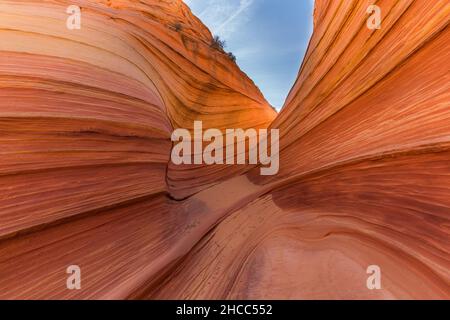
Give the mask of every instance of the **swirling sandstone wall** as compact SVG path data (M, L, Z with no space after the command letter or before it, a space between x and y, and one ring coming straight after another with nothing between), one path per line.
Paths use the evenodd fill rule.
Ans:
M315 29L298 78L281 113L277 116L254 85L223 52L211 47L211 34L180 0L50 1L0 1L0 189L0 298L118 298L364 298L450 298L449 228L450 224L450 4L446 1L376 1L383 11L382 29L372 31L365 27L367 6L375 1L315 1ZM260 177L258 168L248 166L176 166L170 163L170 134L174 128L192 128L193 120L202 120L206 128L280 128L280 173L271 177ZM82 7L82 30L67 30L65 9L70 3ZM75 264L82 268L82 290L66 289L66 267ZM377 264L382 270L382 290L368 290L366 267Z

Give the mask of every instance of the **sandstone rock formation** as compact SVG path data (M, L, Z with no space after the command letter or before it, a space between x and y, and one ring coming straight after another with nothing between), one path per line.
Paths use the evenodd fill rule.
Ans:
M450 4L446 1L376 1L383 11L382 27L376 31L366 28L368 0L340 1L315 0L314 33L297 79L282 111L277 116L252 81L221 51L211 46L212 35L181 0L88 0L70 1L4 0L0 2L0 186L0 298L91 299L231 298L360 299L450 298ZM192 128L194 120L202 120L206 128L280 128L280 173L264 178L254 166L201 165L177 166L170 163L171 133L175 128ZM71 31L65 26L69 4L81 6L83 28ZM82 269L82 289L68 291L66 267L77 264ZM368 290L366 285L368 265L378 265L382 272L382 290Z

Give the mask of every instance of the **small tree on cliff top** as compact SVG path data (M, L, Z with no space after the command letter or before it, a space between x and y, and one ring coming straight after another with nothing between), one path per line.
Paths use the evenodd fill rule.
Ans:
M211 43L211 47L215 49L219 50L226 53L229 58L234 62L236 62L236 56L231 52L225 52L226 43L225 41L220 39L220 37L216 35L217 36L214 36Z
M216 49L219 50L224 50L225 46L226 48L226 43L225 41L220 39L220 37L216 35L212 40L211 45L211 47Z
M236 62L236 57L232 52L228 52L227 54L230 59L234 62Z

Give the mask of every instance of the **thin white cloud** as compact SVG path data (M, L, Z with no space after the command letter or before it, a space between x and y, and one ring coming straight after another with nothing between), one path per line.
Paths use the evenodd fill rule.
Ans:
M184 0L189 5L197 5L198 16L211 30L214 34L219 35L225 39L231 36L231 34L238 30L242 24L248 21L249 10L254 1L255 0L209 0L202 3L194 3L193 0Z
M239 6L237 10L230 16L217 28L216 32L220 32L229 24L239 16L246 12L247 9L252 5L253 1L254 0L240 0Z

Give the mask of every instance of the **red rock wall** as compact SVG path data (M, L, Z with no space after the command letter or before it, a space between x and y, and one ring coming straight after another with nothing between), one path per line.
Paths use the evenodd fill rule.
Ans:
M211 34L181 1L158 0L139 1L4 1L0 5L0 177L0 298L108 299L145 298L254 298L337 299L450 298L450 244L448 230L450 215L450 46L450 6L447 1L376 1L383 11L381 30L366 29L366 7L374 1L316 1L313 35L298 78L281 113L277 116L256 87L223 52L211 47ZM192 128L193 120L202 120L205 128L280 128L280 173L272 177L260 177L259 169L248 166L176 166L170 163L170 134L174 128ZM82 9L82 30L68 30L65 26L67 5L78 4ZM66 289L66 267L75 264L82 269L82 290ZM382 290L367 290L367 266L379 265L382 273Z
M247 176L258 185L248 204L229 214L196 248L161 289L149 297L168 298L177 292L176 298L207 298L370 299L449 298L450 286L449 262L450 240L447 228L450 215L449 172L450 95L449 78L449 6L447 2L405 1L377 1L383 12L382 29L371 31L366 26L368 1L316 1L315 29L298 78L283 109L271 127L280 129L281 138L280 173L271 177L261 177L258 167ZM382 290L367 290L367 268L370 264L380 266L382 275Z

